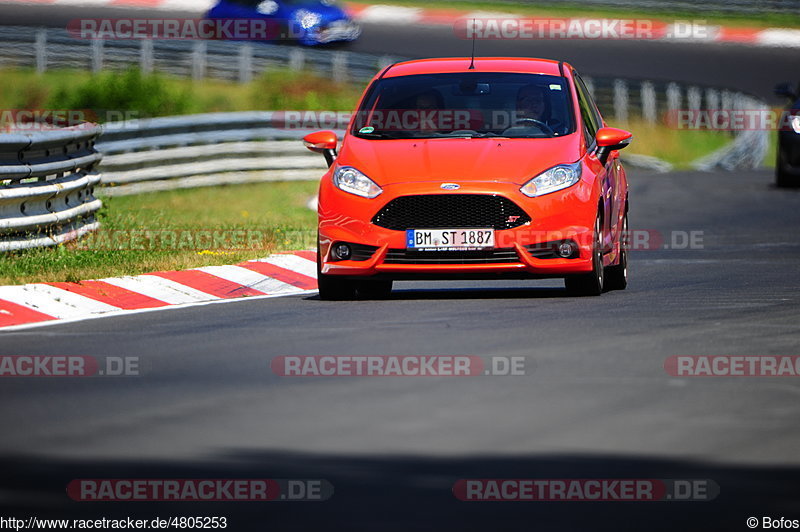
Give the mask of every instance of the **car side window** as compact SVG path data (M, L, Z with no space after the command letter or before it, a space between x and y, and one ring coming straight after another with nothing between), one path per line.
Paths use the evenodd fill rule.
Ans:
M591 97L584 83L578 74L574 73L574 79L575 79L579 102L587 145L590 146L595 142L595 136L599 128L602 127L602 122L591 99Z
M576 73L576 75L585 95L585 98L588 103L593 114L595 118L595 122L597 125L598 129L603 127L603 120L596 103L582 78Z
M254 9L258 7L262 2L262 0L228 0L233 4Z

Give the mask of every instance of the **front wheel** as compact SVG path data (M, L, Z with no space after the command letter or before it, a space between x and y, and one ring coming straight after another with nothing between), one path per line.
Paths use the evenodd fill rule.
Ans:
M779 166L776 168L775 183L778 188L790 188L796 186L800 183L796 180L792 180L788 173L781 168L779 162Z
M368 299L386 299L390 297L393 286L393 280L373 280L371 281L359 281L356 286L356 290L359 298Z
M328 275L321 273L321 255L318 248L317 257L317 281L320 300L330 300L334 301L355 299L356 287L354 282L344 277Z
M779 149L776 165L775 174L775 185L779 188L790 188L800 185L800 181L796 178L793 179L784 168L784 162Z
M592 266L592 271L588 273L569 276L565 278L565 285L568 293L573 296L598 296L603 292L604 284L604 269L602 261L602 226L599 214L595 221Z

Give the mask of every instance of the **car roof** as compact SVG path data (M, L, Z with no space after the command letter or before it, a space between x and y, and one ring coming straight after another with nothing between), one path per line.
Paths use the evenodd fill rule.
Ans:
M560 76L559 61L531 58L493 57L478 57L474 59L474 70L469 69L472 59L468 57L444 58L425 59L401 62L393 65L384 73L382 77L396 77L409 75L447 73L454 73L470 71L475 72L498 72L542 74ZM565 67L570 67L565 63Z

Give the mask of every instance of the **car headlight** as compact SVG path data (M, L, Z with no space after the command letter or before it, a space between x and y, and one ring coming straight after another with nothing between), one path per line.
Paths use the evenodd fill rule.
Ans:
M337 168L334 172L333 179L334 184L340 189L346 192L371 199L376 197L382 193L382 189L365 175L353 167L342 166Z
M295 12L294 17L303 29L309 29L318 25L321 21L321 15L317 13L304 9L300 9Z
M796 133L800 134L800 115L793 115L790 119L790 124L795 133Z
M529 181L521 187L520 191L527 196L531 197L535 197L547 194L567 188L575 184L580 180L581 172L581 164L579 160L577 163L556 166L547 170Z

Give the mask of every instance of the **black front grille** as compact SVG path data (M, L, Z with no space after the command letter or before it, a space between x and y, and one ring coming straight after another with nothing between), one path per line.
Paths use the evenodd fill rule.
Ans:
M549 243L540 244L525 246L527 250L534 258L543 259L552 259L559 258L557 251L557 247L548 245Z
M361 244L350 244L351 249L352 251L351 260L356 261L366 261L370 259L378 248L379 247L365 245Z
M420 251L401 249L389 249L383 263L390 264L484 264L507 263L518 263L519 259L516 250L511 248L503 249L476 250L466 251Z
M374 216L372 223L385 228L395 230L405 230L415 228L493 228L497 230L510 229L530 222L530 218L518 205L504 197L492 195L464 194L438 194L428 195L405 196L394 199Z

